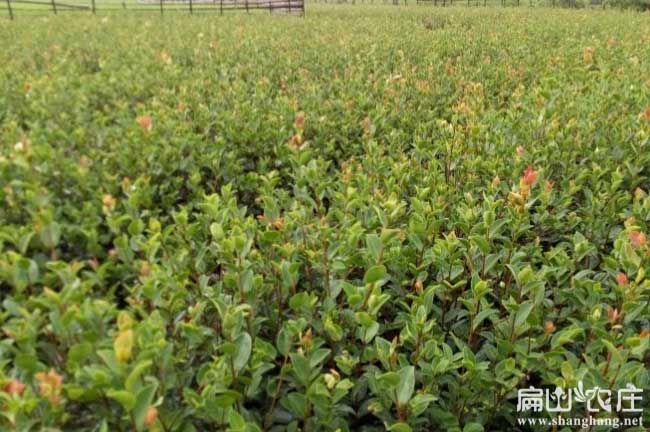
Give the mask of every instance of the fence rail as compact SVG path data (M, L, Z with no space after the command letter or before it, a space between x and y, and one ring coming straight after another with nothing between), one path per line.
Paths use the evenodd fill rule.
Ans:
M190 14L204 12L209 12L222 14L229 11L245 11L249 14L253 11L266 11L273 13L286 14L304 16L304 0L140 0L136 2L101 2L94 0L67 0L63 2L56 0L5 0L0 5L0 11L4 2L9 19L14 20L19 11L26 14L36 12L57 14L61 12L77 11L81 12L86 11L93 14L104 12L124 11L135 12L150 12L155 11L162 15L168 12L189 12ZM19 7L25 4L25 8Z
M125 11L134 12L147 12L156 11L162 15L169 12L212 13L224 14L229 11L245 11L249 14L253 11L267 11L271 13L277 13L304 16L305 10L305 0L135 0L65 0L61 2L57 0L4 0L0 0L0 14L4 2L9 19L14 20L18 11L28 13L38 12L53 13L76 11L81 12L89 11L95 14L103 12ZM535 5L555 7L578 7L579 0L308 0L315 3L346 4L379 4L406 5L410 4L440 6L464 5L468 6L510 6ZM602 0L587 0L583 7L599 8L604 7L606 3ZM27 5L29 9L17 9L14 5Z

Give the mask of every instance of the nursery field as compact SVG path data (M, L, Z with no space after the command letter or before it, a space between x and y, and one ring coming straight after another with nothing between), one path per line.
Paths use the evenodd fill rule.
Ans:
M536 9L308 4L306 18L267 15L189 16L65 14L0 21L0 431L459 431L573 430L577 427L520 425L520 417L623 421L632 416L650 422L650 242L650 27L646 13ZM609 390L612 409L588 412L586 403L574 403L570 413L518 413L519 389ZM616 406L621 388L645 391L639 399ZM607 431L611 426L590 426L591 431Z

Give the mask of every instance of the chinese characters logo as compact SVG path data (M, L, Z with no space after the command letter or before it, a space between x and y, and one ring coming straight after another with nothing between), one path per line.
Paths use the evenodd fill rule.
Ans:
M632 413L638 413L644 411L639 406L643 399L643 390L629 383L623 388L616 391L595 387L585 390L581 380L577 387L567 390L557 387L552 391L548 389L543 390L532 386L527 389L520 389L518 393L517 412L524 412L528 411L535 412L563 413L570 412L573 408L573 403L585 404L587 412L612 412L615 408L615 412Z

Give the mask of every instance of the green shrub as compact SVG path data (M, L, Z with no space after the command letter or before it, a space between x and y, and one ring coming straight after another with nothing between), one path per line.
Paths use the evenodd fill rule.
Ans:
M618 7L626 9L632 9L640 11L646 11L650 10L650 1L646 0L610 0L607 4L614 7Z
M650 223L650 74L650 38L645 16L616 12L341 7L314 6L305 19L260 16L206 17L59 17L21 19L1 27L0 91L0 296L0 430L202 431L314 430L473 431L515 430L518 388L586 385L617 389L628 383L649 390L649 244L645 237Z

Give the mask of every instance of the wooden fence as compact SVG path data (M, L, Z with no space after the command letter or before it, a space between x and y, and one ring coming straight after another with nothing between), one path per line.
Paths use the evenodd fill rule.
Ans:
M149 12L153 11L163 15L170 12L187 12L191 14L205 12L209 12L221 14L225 12L238 10L250 13L254 11L267 11L271 13L286 14L304 16L304 0L140 0L136 3L130 2L99 2L95 0L66 0L62 2L58 0L5 0L4 5L11 20L15 19L18 12L22 12L26 14L41 13L51 13L56 14L74 11L96 14L106 12L124 11L129 12Z

